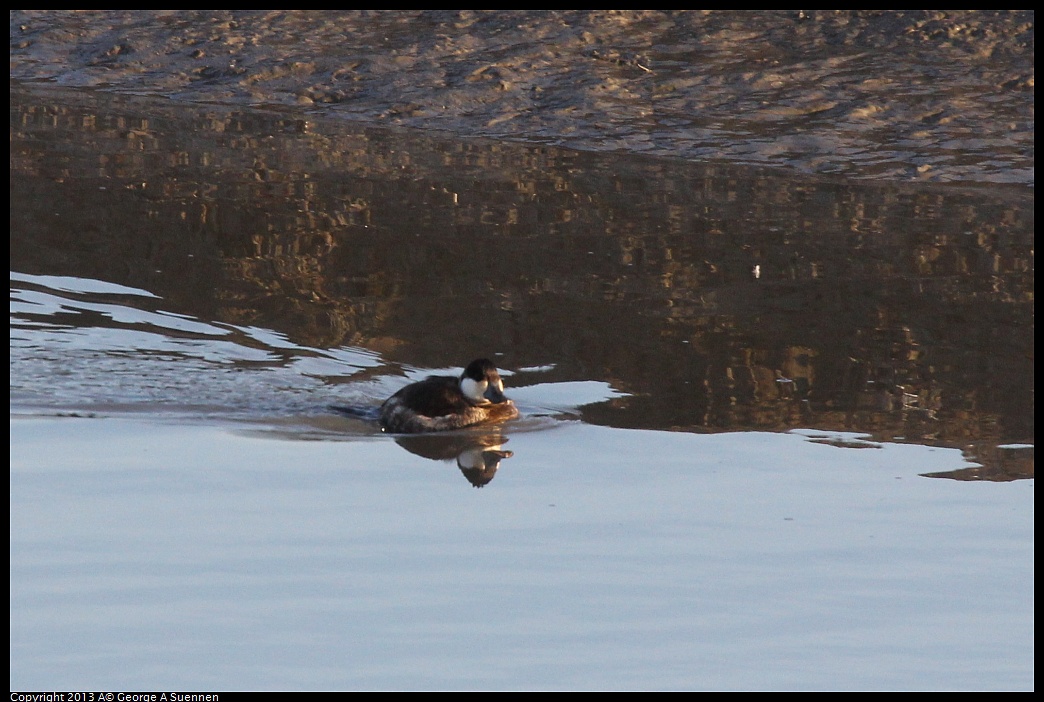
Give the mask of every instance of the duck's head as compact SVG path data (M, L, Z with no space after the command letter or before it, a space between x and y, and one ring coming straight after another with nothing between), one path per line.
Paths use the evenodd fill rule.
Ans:
M495 404L509 402L503 392L503 383L496 368L492 362L485 358L472 361L464 371L460 379L460 387L462 392L468 400L476 404Z

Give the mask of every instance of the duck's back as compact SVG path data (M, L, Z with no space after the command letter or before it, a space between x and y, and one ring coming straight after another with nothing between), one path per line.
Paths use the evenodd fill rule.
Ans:
M401 389L385 402L385 406L392 404L400 405L417 414L430 417L440 417L464 412L472 407L460 390L458 378L450 376L430 376L424 380L407 386Z

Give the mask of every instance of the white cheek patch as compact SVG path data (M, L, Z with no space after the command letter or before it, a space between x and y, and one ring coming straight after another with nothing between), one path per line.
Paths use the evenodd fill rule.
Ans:
M460 386L462 391L467 398L476 403L486 403L489 401L483 396L489 384L485 380L477 381L466 377L461 380Z

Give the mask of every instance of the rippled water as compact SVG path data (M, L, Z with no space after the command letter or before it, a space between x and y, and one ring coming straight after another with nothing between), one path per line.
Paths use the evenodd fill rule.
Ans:
M317 376L333 380L379 365L375 355L361 350L321 350L297 346L276 331L223 324L165 310L161 299L149 292L96 280L12 273L12 400L75 409L84 407L134 405L174 414L215 411L232 416L260 416L300 412L322 406L324 384Z
M321 349L297 345L277 331L196 319L163 309L162 300L149 292L102 281L61 276L39 276L11 273L11 401L24 409L65 412L132 411L183 417L214 415L226 419L271 420L278 417L312 418L329 416L331 404L375 408L400 386L431 374L460 373L460 368L424 369L389 364L371 351L359 348ZM608 401L622 395L607 383L592 380L560 383L532 383L523 388L512 388L512 395L529 415L573 411L583 405ZM521 369L531 378L554 368ZM510 383L511 370L502 372Z

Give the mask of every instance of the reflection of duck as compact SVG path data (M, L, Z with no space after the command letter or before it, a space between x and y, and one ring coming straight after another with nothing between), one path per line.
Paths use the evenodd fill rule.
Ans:
M457 465L466 479L476 488L481 488L491 481L499 468L502 459L509 458L514 454L510 451L504 450L499 446L479 448L477 447L462 453L457 457Z
M503 383L493 363L487 359L478 359L470 363L459 378L451 376L432 376L401 389L381 406L379 420L383 430L395 433L416 433L456 429L481 423L504 421L518 416L518 409L503 395Z
M491 481L499 468L501 460L509 458L513 455L513 451L502 449L507 440L494 428L490 433L423 434L397 437L396 442L405 449L416 455L433 460L455 460L464 477L475 487L482 487Z

